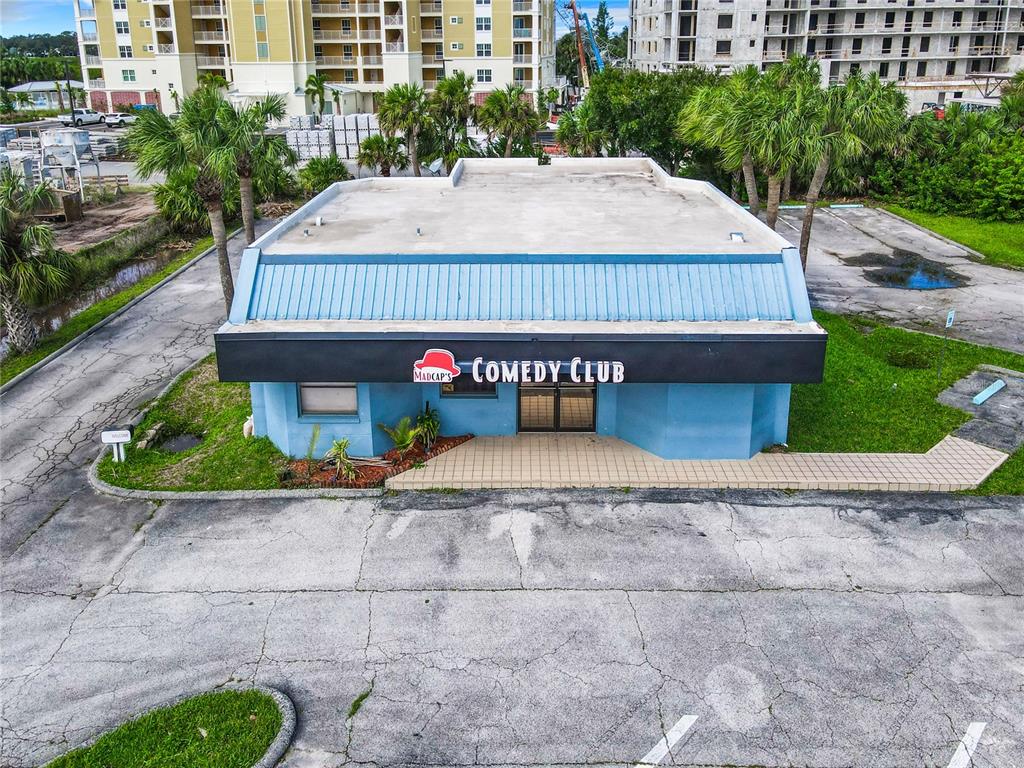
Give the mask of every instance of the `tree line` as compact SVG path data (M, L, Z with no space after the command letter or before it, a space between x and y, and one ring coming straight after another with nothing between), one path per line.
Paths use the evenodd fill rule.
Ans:
M0 36L0 49L5 57L10 56L43 57L50 56L78 57L78 46L77 35L72 31L65 31L57 34L43 33L20 35Z
M44 81L65 80L65 67L67 67L67 78L80 81L82 77L80 61L77 55L71 56L42 56L34 57L11 53L7 50L0 59L0 87L9 88L29 81Z
M1022 150L1024 117L1020 75L1005 89L1000 108L978 114L951 107L941 118L933 112L908 117L906 98L894 83L883 82L876 74L852 73L842 81L823 86L818 62L798 55L762 71L752 65L725 76L700 68L687 68L671 73L648 73L610 68L592 79L592 87L580 105L560 117L556 140L572 156L643 154L651 157L672 174L707 179L747 204L756 216L763 207L767 224L775 229L780 205L797 190L803 192L804 210L800 241L800 256L805 266L815 207L822 193L900 198L928 211L938 207L1013 220L1024 216L1024 163ZM979 194L988 198L979 206Z

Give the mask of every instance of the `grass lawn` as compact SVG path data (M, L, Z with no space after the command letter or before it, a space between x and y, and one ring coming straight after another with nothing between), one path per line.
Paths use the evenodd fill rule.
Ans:
M986 263L1024 269L1024 222L1015 223L995 221L987 221L957 216L924 213L894 205L885 205L886 209L895 214L977 251L986 257Z
M795 385L793 389L788 443L791 451L888 452L924 452L971 417L967 413L941 404L935 399L938 393L983 363L1024 371L1024 356L992 348L950 340L947 346L941 379L937 379L937 365L943 343L941 338L882 325L868 320L815 312L815 318L829 333L824 380L821 385ZM1019 451L978 490L985 493L1024 493L1024 455Z
M286 459L268 438L245 439L241 430L251 411L249 388L245 383L220 383L217 379L216 361L212 355L186 374L145 417L135 433L137 439L156 423L164 423L166 436L193 434L203 438L194 448L175 453L154 449L139 451L132 447L128 447L125 463L115 464L108 453L100 464L99 475L105 481L121 487L174 490L220 490L267 489L279 487L277 472L286 465Z
M244 691L222 691L200 695L168 708L157 710L124 724L97 740L93 745L73 751L47 764L44 768L155 768L160 765L178 768L249 768L261 758L280 730L281 716L272 698L260 691Z
M212 237L206 237L197 242L195 246L170 262L162 269L148 276L131 286L105 299L100 301L71 318L55 332L43 338L35 349L27 353L7 356L0 363L0 384L8 381L69 342L124 306L132 300L212 245Z

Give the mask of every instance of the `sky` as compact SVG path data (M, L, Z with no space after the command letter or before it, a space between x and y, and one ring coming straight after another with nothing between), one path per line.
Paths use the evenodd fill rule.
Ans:
M0 33L7 35L38 33L56 33L74 29L73 0L0 0ZM614 27L617 31L628 22L628 0L608 0L608 6L614 22ZM597 8L597 0L582 0L579 5L581 11L586 12L593 22ZM558 35L568 31L560 18L556 17ZM565 0L555 0L562 5Z
M0 0L0 31L4 36L37 33L57 33L74 29L74 11L73 0Z

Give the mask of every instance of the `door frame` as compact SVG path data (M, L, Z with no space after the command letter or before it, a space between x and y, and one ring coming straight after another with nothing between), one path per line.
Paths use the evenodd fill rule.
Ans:
M554 390L554 412L553 417L554 425L553 429L523 428L522 423L521 396L522 384L516 384L517 433L555 434L560 433L597 433L597 410L598 388L596 382L592 386L558 383L543 382L526 388L530 389L547 389ZM588 428L560 428L560 392L561 388L570 389L590 389L592 393L592 426Z

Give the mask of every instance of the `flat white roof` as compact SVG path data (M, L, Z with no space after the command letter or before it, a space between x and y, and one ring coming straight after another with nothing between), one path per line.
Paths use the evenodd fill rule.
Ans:
M554 159L551 165L541 167L532 159L469 159L461 161L450 178L374 178L336 184L255 243L266 254L401 254L492 253L669 254L773 254L792 245L706 182L671 177L646 158ZM743 232L744 243L731 240L731 232ZM315 226L316 217L322 217L322 226Z

